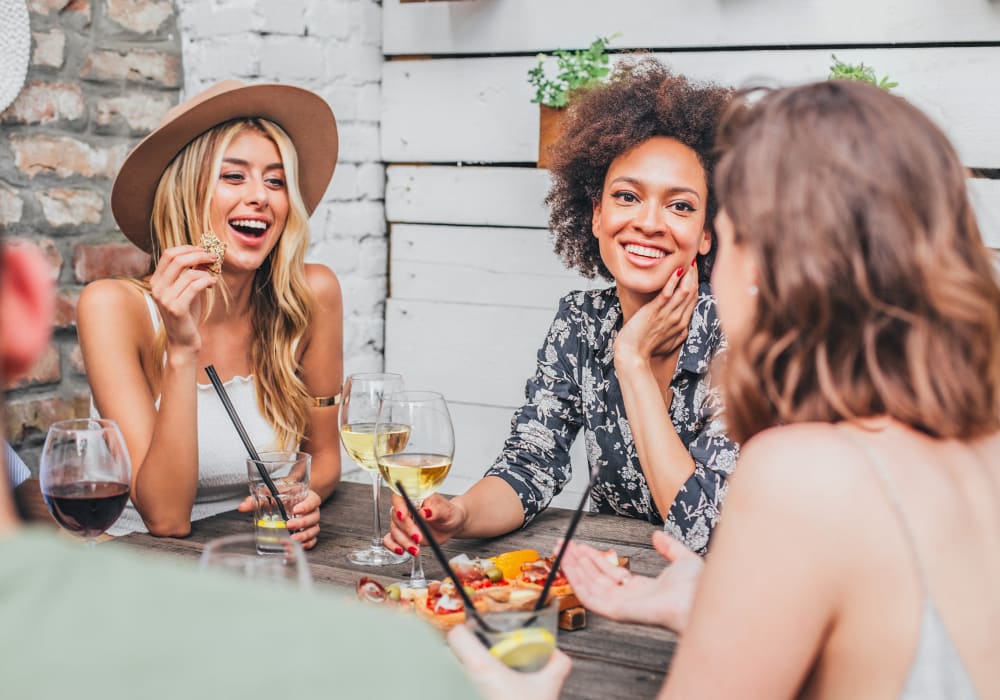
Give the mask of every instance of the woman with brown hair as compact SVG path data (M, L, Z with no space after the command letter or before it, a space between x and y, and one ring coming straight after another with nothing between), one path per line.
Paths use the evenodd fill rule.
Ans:
M338 280L326 266L304 263L309 240L308 218L323 196L337 160L337 128L331 109L318 95L291 85L250 85L225 80L173 109L159 126L130 153L115 181L111 207L124 235L153 257L149 274L136 280L108 279L89 284L78 304L80 342L96 413L119 422L134 466L130 504L111 534L147 530L158 535L184 536L192 521L235 508L249 510L246 451L204 372L206 365L214 365L258 452L299 449L312 455L310 494L293 508L288 526L305 547L314 546L319 529L319 505L335 488L341 475L336 410L342 371L342 301Z
M621 576L606 566L588 545L571 544L563 564L576 592L587 605L621 620L671 626L682 634L662 697L1000 698L1000 375L1000 287L968 200L964 169L943 133L907 101L865 84L835 81L772 92L726 121L716 183L722 205L716 224L720 250L714 274L722 321L731 344L722 381L732 434L745 441L712 553L705 564L661 535L653 540L673 564L656 579ZM459 640L464 654L480 651Z
M525 404L514 414L511 433L495 463L469 491L451 500L435 495L424 502L428 523L438 538L496 536L526 525L570 480L569 448L582 430L593 486L591 501L597 511L645 519L675 535L699 553L707 550L738 449L725 433L718 397L707 382L710 360L725 347L707 277L714 254L711 227L716 203L709 184L715 160L714 133L730 92L718 86L696 84L672 73L652 57L619 67L609 84L575 97L563 138L554 146L553 185L548 197L556 250L567 264L589 277L598 275L615 284L603 290L571 293L565 296L538 355L537 372L527 383ZM397 497L386 547L416 551L420 533Z

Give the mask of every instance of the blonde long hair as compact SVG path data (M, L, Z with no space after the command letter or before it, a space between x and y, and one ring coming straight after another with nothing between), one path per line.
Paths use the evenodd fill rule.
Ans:
M742 441L772 425L804 421L835 422L885 414L936 438L973 439L1000 429L1000 288L967 195L964 168L946 137L926 116L903 99L871 86L845 81L832 81L771 92L750 107L735 108L723 125L719 141L725 152L715 172L716 193L735 227L735 242L754 256L759 274L756 317L746 342L731 343L722 373L728 425L733 438Z
M163 250L180 245L199 245L203 235L210 227L211 193L219 176L225 151L236 136L247 130L255 131L271 139L278 149L284 167L289 206L288 218L275 248L255 274L250 297L250 319L253 338L249 351L251 370L256 382L258 407L274 428L279 445L286 449L300 443L308 421L309 392L298 375L297 352L311 320L312 298L305 276L304 260L309 240L308 215L298 187L298 161L295 149L288 135L275 123L259 118L231 120L216 126L192 141L169 163L155 191L151 221L154 234L150 274L155 267ZM165 330L161 326L153 343L154 376L159 383L166 346ZM214 291L209 289L205 312L206 318L216 300ZM222 300L228 307L229 297L225 285L220 285ZM147 280L134 280L145 291L150 290Z

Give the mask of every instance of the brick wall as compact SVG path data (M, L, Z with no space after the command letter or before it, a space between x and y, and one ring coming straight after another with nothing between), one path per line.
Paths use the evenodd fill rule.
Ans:
M0 223L7 237L43 246L59 282L59 315L53 345L28 379L8 388L7 435L34 469L46 427L54 420L86 413L88 392L75 335L75 302L84 283L108 275L132 274L145 268L146 258L117 232L109 206L110 183L129 148L158 123L163 113L179 99L224 78L292 83L315 90L332 105L340 128L340 158L330 190L313 217L309 261L325 263L339 275L345 298L345 372L382 368L384 303L387 286L387 241L383 199L384 171L379 152L381 45L381 4L375 0L29 0L33 55L26 86L16 102L0 116Z
M52 344L30 376L7 388L6 434L34 468L47 425L55 420L86 414L89 395L75 332L75 303L82 285L94 279L114 274L132 274L144 270L148 259L118 233L110 211L109 194L114 175L131 145L158 123L163 113L176 102L183 77L175 8L170 0L28 0L33 54L26 83L17 100L0 116L0 224L7 239L43 248L59 286L56 328Z

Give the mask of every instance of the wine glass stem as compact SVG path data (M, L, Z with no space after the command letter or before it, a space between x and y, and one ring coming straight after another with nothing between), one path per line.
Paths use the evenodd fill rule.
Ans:
M95 548L97 540L93 537L89 537L84 539L84 543L86 548L91 549Z
M417 588L424 588L427 584L424 574L420 552L412 557L412 566L410 580L410 586ZM422 505L422 499L415 502L415 506L418 512Z
M377 472L372 473L373 483L373 501L374 505L373 530L373 535L371 545L373 549L381 549L381 545L380 498L381 475Z

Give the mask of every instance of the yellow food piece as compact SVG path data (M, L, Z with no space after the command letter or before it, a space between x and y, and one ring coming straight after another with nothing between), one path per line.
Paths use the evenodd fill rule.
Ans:
M555 637L547 630L542 628L522 628L512 632L490 648L490 652L508 667L515 669L531 671L541 668L547 661L556 647Z
M522 564L539 560L541 558L536 550L529 549L517 550L500 554L492 558L493 564L502 571L506 579L511 580L515 578L520 574Z
M286 521L279 519L275 519L261 518L257 520L257 527L268 529L286 529Z

